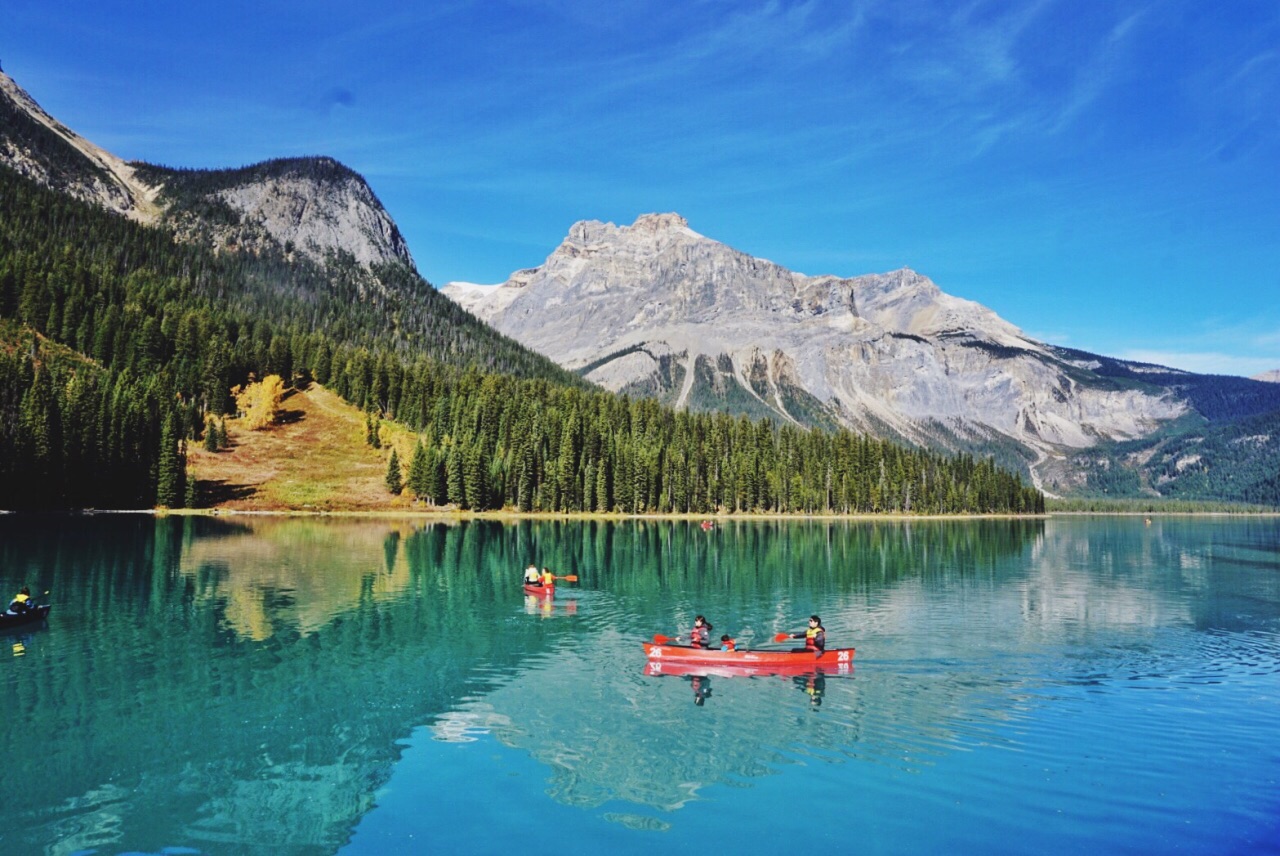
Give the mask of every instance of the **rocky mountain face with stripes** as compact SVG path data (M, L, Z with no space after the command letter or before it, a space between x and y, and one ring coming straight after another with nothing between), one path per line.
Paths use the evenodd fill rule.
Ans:
M654 397L680 408L719 410L807 426L841 426L932 448L996 455L999 462L1025 470L1045 490L1069 492L1087 482L1092 449L1151 437L1167 424L1197 417L1194 389L1201 376L1074 351L1037 341L984 306L945 293L927 277L908 269L849 277L803 275L698 234L677 214L643 215L628 227L588 220L577 223L541 266L516 272L501 285L447 284L442 291L497 329L612 391Z

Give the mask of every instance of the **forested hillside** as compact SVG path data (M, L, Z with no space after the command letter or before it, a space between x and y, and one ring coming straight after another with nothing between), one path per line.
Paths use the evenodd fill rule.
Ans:
M475 321L405 266L374 270L332 259L326 270L283 253L212 253L196 245L178 243L168 230L144 227L37 186L4 168L0 173L0 508L182 506L197 496L185 479L184 444L202 437L207 416L230 412L232 386L274 373L295 384L324 383L377 419L395 419L422 433L422 448L408 474L411 488L429 502L479 509L511 506L526 510L705 511L709 510L1036 512L1044 506L1039 493L988 462L918 453L848 434L812 432L718 415L694 416L592 390L580 380Z
M1074 494L1081 497L1158 497L1185 501L1209 499L1274 507L1280 505L1280 410L1232 421L1204 424L1174 432L1170 436L1106 445L1080 457L1079 466L1087 475L1084 489Z
M1172 390L1186 399L1200 416L1212 423L1220 423L1280 411L1280 383L1269 383L1242 377L1183 372L1156 365L1124 361L1074 349L1059 347L1056 351L1066 359L1091 365L1094 374L1123 383L1162 387Z

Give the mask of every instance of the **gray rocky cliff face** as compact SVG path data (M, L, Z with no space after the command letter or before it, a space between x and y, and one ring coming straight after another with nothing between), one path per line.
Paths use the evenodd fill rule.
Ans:
M150 225L167 221L181 240L205 242L222 252L235 249L261 250L267 242L287 246L323 265L331 253L347 253L365 267L392 262L414 267L403 237L364 179L326 158L312 159L329 167L312 170L258 170L253 180L236 182L234 177L254 170L212 171L205 176L226 177L225 185L204 192L207 198L227 205L240 219L240 224L211 223L181 208L166 191L169 184L183 184L184 173L126 162L75 134L47 113L9 76L0 71L0 162L48 187Z
M335 181L322 182L311 178L286 174L221 190L215 195L238 212L249 222L258 225L281 245L290 244L320 263L331 252L347 252L364 266L392 263L413 264L407 245L391 218L362 179L352 176Z
M611 390L649 391L680 407L699 399L699 357L737 382L740 413L756 406L802 425L831 422L870 432L938 446L939 429L958 439L1008 438L1037 460L1101 440L1140 437L1187 410L1183 401L1159 389L1121 388L1063 360L982 305L945 294L929 279L909 270L853 277L806 276L737 251L694 232L678 214L643 215L632 226L578 222L542 266L518 272L498 287L450 283L443 292L502 332ZM681 388L670 387L665 364L678 363Z

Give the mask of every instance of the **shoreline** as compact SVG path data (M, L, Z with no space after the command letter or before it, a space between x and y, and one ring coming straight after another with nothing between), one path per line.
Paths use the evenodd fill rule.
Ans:
M768 521L877 521L910 522L991 520L1040 520L1058 517L1132 517L1153 518L1186 517L1271 518L1280 517L1280 509L1268 511L1050 511L1040 514L944 514L934 515L901 513L815 514L763 513L729 513L707 514L676 513L521 512L504 510L492 511L386 509L382 510L358 509L317 510L309 509L223 509L219 508L173 509L159 507L146 509L72 509L37 511L0 510L0 515L37 514L72 515L148 515L160 517L291 517L393 519L415 519L450 522L488 520L512 522L526 520L551 521L652 521L714 523Z

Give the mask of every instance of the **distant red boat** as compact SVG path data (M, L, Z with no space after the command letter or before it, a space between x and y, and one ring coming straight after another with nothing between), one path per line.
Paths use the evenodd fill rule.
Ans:
M826 649L820 656L812 652L749 650L723 651L714 649L651 643L646 641L643 645L648 661L645 674L693 674L729 676L780 673L803 673L817 671L834 673L851 671L855 648Z
M537 585L523 584L524 594L549 597L554 595L555 588L555 584L547 585Z

